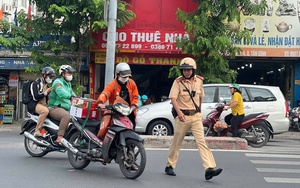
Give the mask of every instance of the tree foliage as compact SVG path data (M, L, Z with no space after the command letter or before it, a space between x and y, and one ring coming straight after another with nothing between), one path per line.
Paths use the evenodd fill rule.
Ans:
M265 0L258 1L246 0L193 0L199 3L197 9L193 12L185 12L179 8L177 12L177 16L180 21L185 24L185 28L191 37L182 39L177 41L177 46L183 49L184 53L190 54L196 57L197 67L197 74L204 75L206 83L213 83L234 82L238 72L229 68L228 59L235 58L236 54L241 53L241 49L232 43L233 39L238 40L245 39L245 41L250 41L250 32L246 30L240 30L238 26L240 25L240 16L242 12L245 14L259 14L265 11L267 6ZM178 75L179 71L177 66L170 69L169 76Z
M0 44L9 49L15 52L19 51L23 52L28 49L24 47L33 42L37 43L40 39L46 36L51 36L46 42L39 44L38 50L34 48L30 49L31 55L31 59L35 62L35 66L26 70L30 72L35 72L41 69L44 65L49 65L57 69L61 64L68 64L74 67L79 74L82 62L82 61L88 57L88 48L93 42L91 35L91 31L97 32L99 30L107 27L104 17L104 0L31 0L31 4L35 4L37 8L38 14L32 16L32 20L27 19L27 15L24 11L20 11L17 16L18 26L1 20L3 34L0 38ZM117 13L118 17L117 22L117 27L121 27L127 23L136 16L132 11L125 9L130 5L123 1L118 1L118 8ZM80 83L80 78L78 73L75 76L75 83Z

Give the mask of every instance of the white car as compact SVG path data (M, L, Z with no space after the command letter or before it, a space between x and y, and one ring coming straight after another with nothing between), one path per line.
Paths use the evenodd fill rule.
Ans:
M245 115L262 112L268 112L269 116L267 120L271 125L273 129L273 133L276 134L287 132L289 128L289 121L288 116L289 114L288 105L279 87L273 86L251 85L246 85L240 84L242 92L242 96L244 101L244 105ZM174 128L175 122L171 112L172 105L170 100L147 105L141 107L137 110L136 127L135 131L141 133L151 135L172 135L174 132ZM201 111L202 111L203 118L206 118L207 114L214 109L216 104L226 101L229 102L231 99L231 95L229 89L230 84L204 84L204 89L205 95L202 101ZM231 112L231 110L223 112L221 116L223 121L225 116Z

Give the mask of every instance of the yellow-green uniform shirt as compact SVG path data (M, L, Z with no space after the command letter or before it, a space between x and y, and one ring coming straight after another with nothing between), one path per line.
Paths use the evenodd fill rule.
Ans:
M232 109L232 114L235 115L243 115L244 113L244 106L242 97L240 93L238 92L234 92L234 94L232 96L231 102L229 103L234 103L232 102L236 101L238 102L237 106L233 107L232 107L231 111Z
M175 98L177 101L179 108L183 110L196 110L195 107L194 103L193 103L189 94L186 90L186 89L180 81L182 81L188 89L190 92L195 91L195 95L193 99L197 105L198 106L200 106L200 100L204 95L203 84L202 77L196 75L194 78L190 79L186 79L181 76L174 80L172 87L170 91L169 98Z

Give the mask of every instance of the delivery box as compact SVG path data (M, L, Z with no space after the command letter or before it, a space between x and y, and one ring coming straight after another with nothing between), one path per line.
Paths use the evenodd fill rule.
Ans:
M89 119L94 119L98 120L99 118L99 111L97 108L97 104L96 100L89 99L85 98L73 98L71 102L70 115L72 115L76 117L83 118L87 118L87 115L89 111L89 102L90 104L90 110Z

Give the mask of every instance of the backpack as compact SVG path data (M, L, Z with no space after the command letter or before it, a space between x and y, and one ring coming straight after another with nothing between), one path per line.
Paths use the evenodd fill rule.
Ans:
M31 84L34 82L29 80L27 81L23 84L22 91L22 103L26 105L32 100L33 100L33 97L31 93Z

